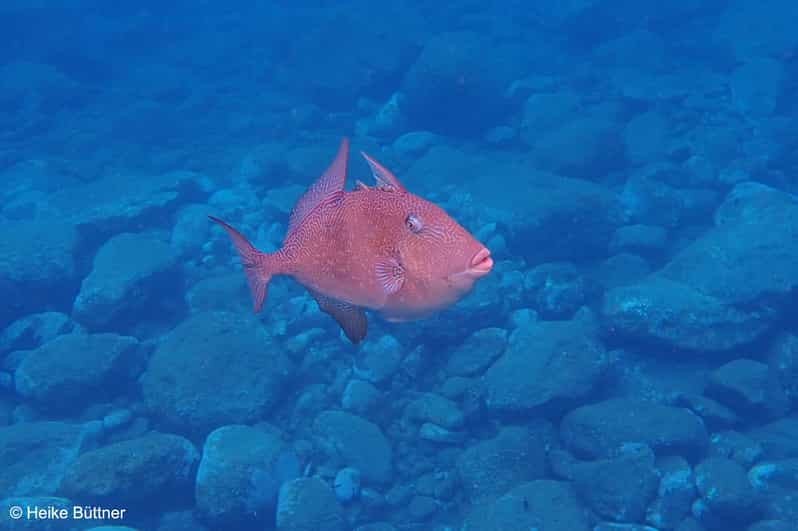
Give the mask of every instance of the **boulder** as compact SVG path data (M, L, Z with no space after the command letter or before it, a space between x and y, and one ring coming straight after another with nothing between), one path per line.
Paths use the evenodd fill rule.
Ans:
M633 523L643 521L647 508L656 495L659 482L658 472L655 468L655 458L651 449L641 445L630 444L622 447L617 457L590 462L578 463L573 466L574 488L595 513L601 517L617 522Z
M96 431L92 426L48 421L46 422L22 422L6 427L0 427L0 469L4 470L0 477L0 492L12 496L47 496L55 494L64 475L82 451L96 444Z
M405 415L415 422L421 423L428 422L447 429L457 429L462 427L464 423L464 414L457 404L453 401L433 393L422 393L420 396L408 403L405 409Z
M646 522L658 529L673 529L690 514L691 506L696 496L696 492L692 470L688 462L680 457L666 457L658 461L657 466L659 474L659 483L656 499L649 505L646 515Z
M588 531L593 529L588 511L581 503L572 486L567 482L547 480L537 480L519 485L491 503L477 505L463 524L462 531L527 531L531 529L539 529L547 531Z
M508 334L506 330L493 327L478 330L472 334L458 347L454 350L449 358L446 368L447 374L454 376L473 376L481 373L486 369L503 353L507 343Z
M698 464L695 470L696 487L701 497L698 506L694 505L694 513L699 519L707 522L712 526L716 526L720 523L730 526L737 526L754 521L759 511L758 501L752 486L749 482L744 468L733 460L721 458L709 458Z
M594 326L585 315L571 321L545 321L533 322L511 333L506 351L483 375L481 386L488 408L498 413L523 413L550 406L556 407L589 393L602 374L608 361L606 354L596 338Z
M344 465L359 469L365 481L375 483L388 483L393 475L393 458L391 444L378 426L358 416L343 411L327 410L318 415L313 424L313 430L319 445L332 460Z
M345 531L348 527L344 518L343 511L332 490L326 483L317 477L294 479L283 484L279 492L276 513L276 531Z
M282 483L295 478L300 474L298 459L276 434L259 428L242 425L232 425L219 428L209 434L203 447L194 490L197 509L204 519L216 527L244 527L268 521L276 503L277 493Z
M202 312L193 315L175 328L155 350L142 377L142 394L148 409L157 418L178 430L202 434L224 424L253 422L267 417L282 395L282 390L293 370L291 362L276 348L266 330L252 316L220 312Z
M527 428L507 426L501 429L494 438L479 442L468 447L457 457L456 466L464 493L473 505L479 505L499 497L515 486L530 480L543 478L545 471L546 447L545 441L538 437L533 436Z
M427 41L416 61L406 73L402 85L404 97L402 108L411 127L442 134L461 135L478 134L499 124L507 110L507 103L502 96L511 79L513 60L518 61L519 55L513 55L511 50L495 45L481 33L463 31L442 33L434 36Z
M144 364L143 349L135 338L106 333L96 334L73 333L59 336L26 355L14 373L17 393L47 409L62 411L76 410L92 402L106 400L132 387Z
M694 457L702 454L708 443L707 431L702 421L689 410L630 398L613 398L601 402L580 407L567 414L561 422L560 431L563 444L576 454L591 458L612 457L625 443L641 443L650 447L659 455L677 454Z
M172 504L191 499L191 488L199 457L197 450L191 442L180 436L153 432L144 436L115 443L83 453L69 468L62 481L59 490L69 498L79 503L95 503L109 506L146 504L162 506L167 499Z
M174 299L182 285L175 255L168 243L148 234L123 233L110 238L98 251L94 258L92 271L83 281L73 307L73 315L76 321L93 330L127 329L139 322L143 317L157 319L164 310L163 301Z
M768 331L773 322L772 312L752 312L727 303L716 297L704 293L686 284L668 279L659 274L653 274L640 281L611 289L604 294L600 312L605 332L610 335L620 336L630 340L659 345L674 349L702 352L723 351L751 343Z
M36 314L31 314L11 323L0 335L0 355L15 350L29 350L37 348L58 336L75 331L76 325L66 314L55 312L44 312Z
M736 359L725 364L711 373L707 388L705 392L739 413L742 417L749 416L768 419L782 416L789 410L789 400L780 383L776 372L771 370L766 364L751 359Z
M4 221L4 237L0 239L0 300L5 301L0 307L0 322L7 323L33 312L42 311L45 307L62 309L68 307L68 301L77 290L76 267L75 261L79 243L78 232L68 221L58 218L43 217L32 220Z
M524 273L524 299L534 302L534 308L543 320L557 320L570 319L586 301L590 291L586 280L572 264L567 262L556 262L539 265Z

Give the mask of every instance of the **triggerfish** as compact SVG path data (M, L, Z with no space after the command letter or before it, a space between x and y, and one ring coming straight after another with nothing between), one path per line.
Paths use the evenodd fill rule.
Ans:
M323 174L298 200L290 215L287 232L282 247L274 253L260 253L234 228L217 218L210 217L227 231L238 253L251 290L255 313L260 310L265 299L269 282L274 275L288 275L307 288L322 310L335 319L351 342L357 343L365 337L367 329L366 309L376 312L389 321L405 321L423 318L456 302L469 292L477 280L490 272L493 265L490 251L439 207L407 191L394 175L371 157L362 153L377 183L372 187L358 181L353 190L345 191L349 143L344 138L334 160Z

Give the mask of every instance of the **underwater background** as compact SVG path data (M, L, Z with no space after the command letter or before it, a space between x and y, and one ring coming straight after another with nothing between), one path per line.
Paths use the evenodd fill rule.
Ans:
M558 1L201 1L3 0L0 17L0 529L254 530L786 531L798 529L798 180L798 3L792 0ZM294 202L325 168L344 136L396 173L407 189L442 206L491 250L496 266L463 301L423 321L390 324L371 314L367 340L354 347L300 285L284 277L272 281L263 311L254 316L245 278L228 238L206 216L224 218L266 252L280 246ZM349 178L372 182L366 162L353 155Z

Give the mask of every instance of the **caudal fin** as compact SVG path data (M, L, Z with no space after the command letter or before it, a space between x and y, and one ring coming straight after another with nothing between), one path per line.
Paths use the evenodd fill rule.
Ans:
M235 229L223 221L213 216L208 217L225 229L232 241L237 251L252 294L253 304L253 312L258 313L261 309L267 293L268 284L276 270L275 265L277 260L275 256L260 252L251 245L248 240Z

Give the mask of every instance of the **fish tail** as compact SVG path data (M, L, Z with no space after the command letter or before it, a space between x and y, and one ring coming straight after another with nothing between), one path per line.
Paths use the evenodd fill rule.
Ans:
M249 285L253 301L253 312L256 313L260 311L265 300L267 292L268 284L274 274L277 274L279 261L278 253L273 254L263 253L259 251L238 231L223 221L213 216L208 216L212 221L220 225L227 232L233 243L240 258L241 263Z

